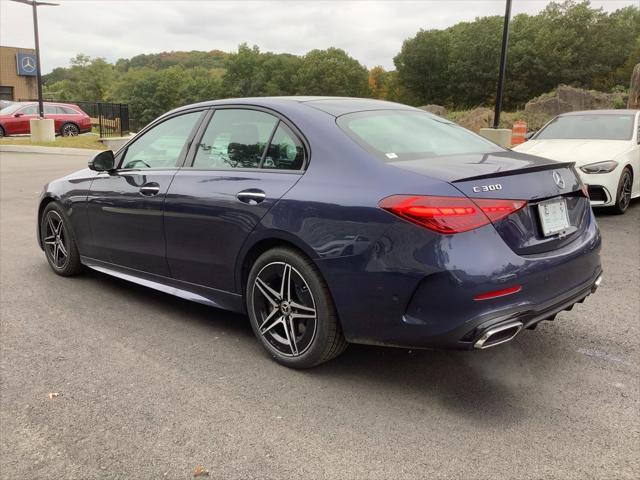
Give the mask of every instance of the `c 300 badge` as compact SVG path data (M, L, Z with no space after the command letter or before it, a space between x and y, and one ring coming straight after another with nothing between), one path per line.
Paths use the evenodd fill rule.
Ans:
M478 193L482 192L486 192L500 190L503 188L501 184L491 184L493 185L489 185L475 186L472 188L474 192Z

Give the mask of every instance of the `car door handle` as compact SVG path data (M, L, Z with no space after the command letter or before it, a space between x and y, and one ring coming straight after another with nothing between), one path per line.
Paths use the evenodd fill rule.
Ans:
M140 194L144 195L145 196L154 196L158 194L160 190L160 187L158 183L154 182L149 182L151 183L144 184L139 190Z
M265 192L261 190L257 189L248 189L237 193L236 197L242 202L252 205L258 204L265 200L266 196Z

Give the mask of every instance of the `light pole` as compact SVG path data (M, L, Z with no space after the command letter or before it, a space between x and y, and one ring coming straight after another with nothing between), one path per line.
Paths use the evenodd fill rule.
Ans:
M496 129L499 127L504 90L506 67L510 20L512 0L506 0L506 4L504 21L501 52L500 65L497 94L495 107L493 128Z
M36 62L36 71L39 112L39 117L44 119L44 110L42 90L41 62L40 61L39 34L38 30L37 7L42 5L47 6L58 6L59 4L54 3L42 2L35 0L12 0L12 1L29 5L32 6L35 42Z

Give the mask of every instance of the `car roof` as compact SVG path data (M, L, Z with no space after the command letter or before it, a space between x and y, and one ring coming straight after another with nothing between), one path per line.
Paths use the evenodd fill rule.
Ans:
M640 110L634 109L604 109L600 110L592 110L578 111L568 112L558 115L561 116L571 116L595 114L602 115L609 115L632 114L637 114Z
M205 106L238 105L238 104L259 106L275 108L279 106L285 106L293 104L301 104L326 113L333 116L339 116L348 113L376 110L413 110L423 112L422 110L402 104L386 101L374 99L351 97L319 96L274 96L272 97L255 97L223 99L204 102L179 108L178 110L195 106Z
M80 108L76 105L71 103L67 103L55 102L44 101L42 105L49 106L65 106L67 107ZM12 102L12 103L20 105L21 107L33 105L37 105L39 103L36 101L28 101L24 102L22 101L20 102Z

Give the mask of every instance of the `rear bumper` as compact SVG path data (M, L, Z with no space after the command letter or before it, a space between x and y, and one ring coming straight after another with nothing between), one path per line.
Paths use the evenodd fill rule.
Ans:
M390 229L367 261L353 257L341 260L341 266L324 264L321 269L328 278L347 340L352 342L416 348L438 348L471 349L488 330L512 323L521 323L520 328L532 327L542 320L548 319L582 301L593 291L602 272L599 254L601 239L594 217L590 214L586 230L571 243L559 249L543 254L520 256L507 246L492 226L457 235L426 238L429 234L411 225ZM475 300L478 295L520 285L520 290L510 295L484 300ZM419 241L421 235L425 235L425 242Z
M566 310L571 310L576 303L583 303L586 298L597 290L602 279L602 272L600 271L595 278L586 282L578 288L558 298L554 299L546 304L538 305L534 308L519 311L517 310L510 314L504 315L482 322L462 336L458 343L460 348L476 348L481 349L491 347L505 342L496 343L491 341L492 337L485 338L487 334L501 327L511 327L519 324L519 328L507 341L513 339L522 329L533 328L542 320L554 320L557 314ZM450 340L455 341L455 334Z

